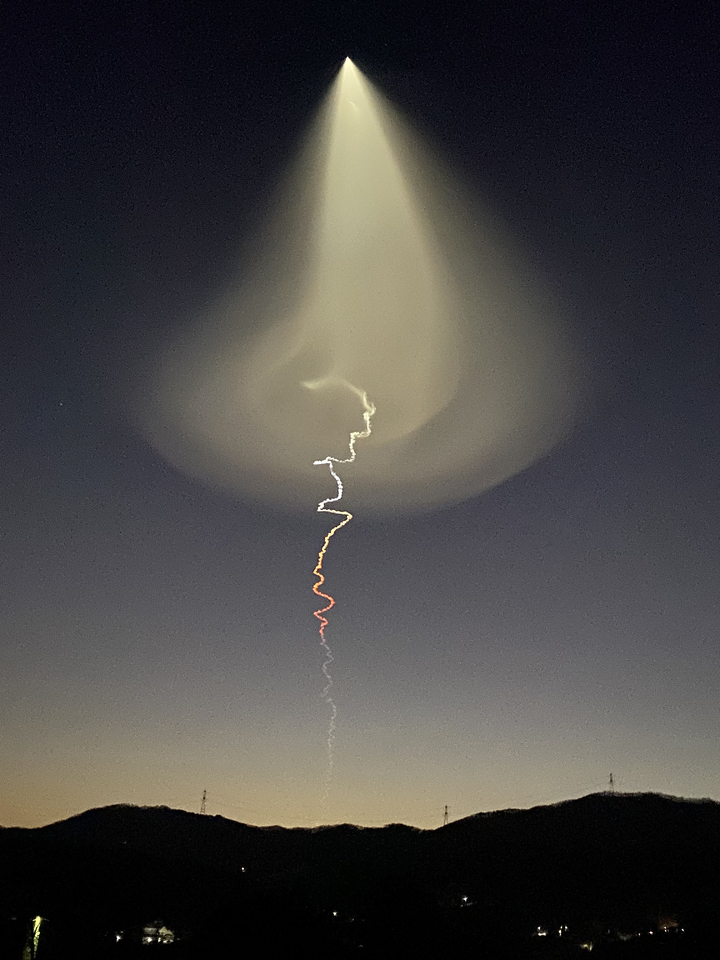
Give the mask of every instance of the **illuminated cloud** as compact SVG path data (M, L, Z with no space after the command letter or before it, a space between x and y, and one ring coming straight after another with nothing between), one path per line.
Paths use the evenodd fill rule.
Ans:
M279 506L308 508L322 498L328 478L312 464L321 456L342 455L349 432L363 422L358 391L368 391L378 410L362 456L347 469L351 504L374 513L422 510L473 496L523 469L548 451L568 430L578 403L578 366L566 344L551 300L531 283L488 217L469 213L467 198L348 59L341 69L304 150L271 217L270 238L259 242L255 276L244 279L223 303L162 355L142 417L147 434L165 457L193 476Z

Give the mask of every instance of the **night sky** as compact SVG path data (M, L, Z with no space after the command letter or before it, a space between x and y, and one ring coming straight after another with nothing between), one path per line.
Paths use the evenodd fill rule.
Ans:
M605 789L612 771L617 789L720 798L718 425L720 421L718 240L720 63L713 15L680 13L680 5L530 3L476 4L471 17L441 3L424 16L417 4L369 2L284 3L17 3L2 26L2 348L0 696L0 824L33 826L108 803L164 804L196 810L206 789L208 811L252 823L405 822L427 827L482 810L550 802ZM490 492L431 514L356 520L335 539L325 570L337 603L330 626L339 717L332 788L324 805L326 714L311 573L328 523L309 501L306 513L268 508L187 477L155 452L128 412L131 387L155 354L253 266L254 240L303 134L348 54L494 215L563 308L594 390L572 433L546 457Z

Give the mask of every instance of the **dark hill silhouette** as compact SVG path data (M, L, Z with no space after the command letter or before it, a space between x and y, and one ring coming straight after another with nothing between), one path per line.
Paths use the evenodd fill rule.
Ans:
M0 901L5 942L0 955L21 959L20 927L36 913L48 918L38 949L38 959L120 956L149 949L139 946L141 926L159 918L179 933L178 941L163 951L176 957L273 955L308 944L333 956L476 956L481 946L486 957L587 955L579 944L593 942L597 954L643 956L662 940L664 956L692 956L715 936L720 900L720 804L709 800L686 800L655 794L603 794L543 807L478 814L431 831L396 824L376 829L345 825L316 828L255 827L229 820L161 807L114 806L97 809L36 829L0 828ZM642 932L646 935L614 942L614 938Z

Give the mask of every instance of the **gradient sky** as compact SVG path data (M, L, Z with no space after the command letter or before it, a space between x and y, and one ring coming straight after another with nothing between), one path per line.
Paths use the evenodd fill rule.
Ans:
M490 5L468 20L443 8L420 20L412 4L319 3L311 16L283 4L129 4L117 10L32 4L6 16L2 40L3 103L2 332L0 755L0 824L33 826L107 803L165 804L197 810L206 788L209 811L252 823L403 822L427 826L482 810L555 801L605 788L612 770L618 788L720 798L718 427L720 413L718 299L718 70L711 24L660 7L567 12L563 3ZM477 498L426 516L354 522L335 541L325 569L337 606L330 625L339 718L332 791L322 807L326 726L311 574L327 523L314 512L275 512L191 480L158 456L128 417L126 395L141 366L252 266L256 231L313 114L346 54L350 55L488 206L565 309L597 386L594 400L567 441L521 474Z

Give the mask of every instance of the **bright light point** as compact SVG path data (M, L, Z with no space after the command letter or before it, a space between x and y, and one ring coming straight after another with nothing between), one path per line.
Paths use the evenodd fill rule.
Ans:
M359 383L383 413L352 469L353 504L366 514L423 510L471 497L515 474L549 451L569 430L578 404L579 368L554 317L557 307L531 281L488 214L476 210L441 165L428 159L423 148L349 58L345 59L311 139L275 211L271 240L259 245L254 281L245 275L234 293L179 344L170 345L151 388L144 384L142 419L152 441L167 458L194 476L276 505L302 509L324 496L323 478L314 466L319 451L341 456L348 429L357 416L357 399L346 385Z

